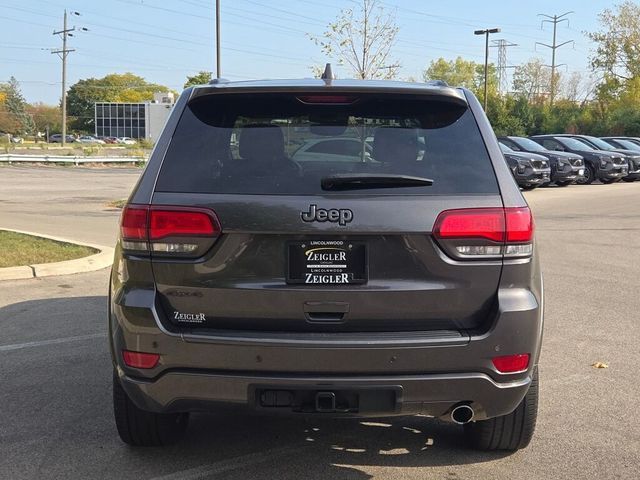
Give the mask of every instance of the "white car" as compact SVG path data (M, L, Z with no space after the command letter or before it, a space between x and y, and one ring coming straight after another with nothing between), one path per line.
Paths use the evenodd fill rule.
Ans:
M118 137L116 140L118 144L133 145L137 144L136 140L130 137Z
M88 144L104 144L106 143L102 140L89 135L84 135L86 136L82 136L77 140L79 143Z

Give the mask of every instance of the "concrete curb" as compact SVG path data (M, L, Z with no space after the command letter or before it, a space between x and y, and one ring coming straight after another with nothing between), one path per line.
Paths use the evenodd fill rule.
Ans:
M0 230L2 230L34 236L61 242L74 244L89 247L98 250L96 254L77 259L58 262L12 267L0 268L0 280L16 280L81 273L95 271L111 266L114 255L114 249L110 247L85 243L53 236L32 232L0 227Z

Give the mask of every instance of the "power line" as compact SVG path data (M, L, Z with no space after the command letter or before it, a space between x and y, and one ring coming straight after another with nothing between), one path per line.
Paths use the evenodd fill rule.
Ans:
M553 41L551 45L540 42L536 42L536 45L540 45L551 49L552 51L551 75L550 90L550 105L553 105L556 89L556 67L567 64L556 65L556 50L565 45L571 43L576 43L572 40L566 41L557 45L556 38L557 25L563 21L569 22L567 18L562 18L575 12L570 11L560 15L554 15L552 16L544 14L538 14L542 17L547 17L541 21L541 28L544 23L553 23Z
M67 39L69 36L73 36L72 32L76 31L76 27L68 28L67 23L67 11L65 8L63 19L63 29L58 31L54 31L53 35L59 35L62 39L62 49L52 50L51 53L60 56L62 63L62 134L61 143L64 148L66 141L66 112L67 108L66 101L67 97L66 88L66 66L68 54L76 50L67 48ZM80 16L80 14L73 10L72 15Z

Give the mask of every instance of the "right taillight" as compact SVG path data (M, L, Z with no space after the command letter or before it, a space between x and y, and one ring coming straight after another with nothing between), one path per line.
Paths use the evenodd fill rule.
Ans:
M476 208L447 210L440 213L435 222L433 232L434 238L439 241L448 253L456 258L467 259L486 259L506 257L513 258L519 258L531 256L533 249L533 236L534 226L532 217L529 207L517 207L499 208Z
M212 245L213 241L220 235L221 229L216 213L208 209L158 205L126 205L123 211L121 222L121 238L123 249L134 252L153 252L158 254L187 256L196 255Z

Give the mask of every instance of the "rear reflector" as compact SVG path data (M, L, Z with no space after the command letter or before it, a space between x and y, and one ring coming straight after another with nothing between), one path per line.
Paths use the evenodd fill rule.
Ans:
M496 369L501 373L516 373L526 371L529 364L529 354L519 354L515 355L503 356L493 358L492 361Z
M138 352L123 350L123 358L126 365L130 367L142 369L149 369L153 368L158 364L160 356L159 354Z

